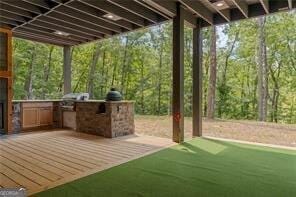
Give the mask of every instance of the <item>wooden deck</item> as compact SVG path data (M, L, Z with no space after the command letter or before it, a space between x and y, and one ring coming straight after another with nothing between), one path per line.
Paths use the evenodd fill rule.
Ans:
M161 138L135 135L122 137L111 139L102 138L97 136L80 133L68 130L57 130L59 131L35 132L25 134L13 135L0 139L0 186L8 188L23 187L27 189L27 194L31 194L51 188L103 170L120 164L152 153L169 146L173 145L172 140Z

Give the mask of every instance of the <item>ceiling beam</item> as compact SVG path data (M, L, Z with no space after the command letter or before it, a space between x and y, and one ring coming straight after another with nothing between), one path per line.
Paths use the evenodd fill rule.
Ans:
M50 29L54 31L62 31L76 36L86 40L90 40L97 39L97 37L88 35L83 32L83 33L79 31L71 29L71 28L64 27L61 25L56 25L58 24L49 23L44 21L34 20L36 21L32 21L30 24L36 25L41 27L45 27Z
M231 20L231 16L230 9L222 9L222 10L218 8L218 7L211 3L208 4L212 7L212 8L216 10L216 12L220 15L228 22L232 21Z
M62 14L58 12L52 12L46 15L46 17L47 17L61 21L72 25L76 26L76 28L80 28L84 30L85 31L95 31L100 33L105 34L102 30L109 31L110 33L110 30L103 29L101 26L97 26L91 23L87 23L83 21L77 19L64 14Z
M145 0L144 1L142 0L134 0L134 1L152 11L158 14L167 19L170 19L170 17L169 17L165 14L158 10L148 4L147 4Z
M200 17L207 22L212 25L213 23L213 15L209 9L201 3L199 1L185 0L179 0L180 2L190 10L196 14Z
M0 17L0 23L2 23L14 26L19 26L17 25L21 24L13 20L7 19L1 16Z
M95 1L79 0L79 1L91 6L92 6L100 10L105 12L114 14L129 22L141 27L143 27L148 24L146 24L144 19L117 6L115 6L109 2L105 0Z
M33 5L41 7L45 9L51 9L51 7L46 1L42 0L22 0Z
M246 1L238 0L231 0L240 11L247 19L248 17L248 3L247 5Z
M32 24L27 24L27 25L22 27L26 28L42 32L46 33L50 33L52 35L57 36L59 35L54 34L52 30L48 28L44 27L37 26ZM76 35L70 35L64 38L78 42L84 42L88 40L82 39L81 38L74 36ZM63 38L65 37L63 36L58 36Z
M97 18L90 21L94 21L94 23L98 23L98 22L106 24L104 26L115 32L122 32L122 27L123 29L132 30L133 28L133 24L126 21L121 20L117 21L113 21L105 18L102 16L106 13L104 12L86 4L81 3L83 2L73 1L75 2L70 1L64 4L64 5L70 8L74 9L74 10L92 17L93 17ZM56 1L58 0L53 0Z
M169 1L157 0L145 0L146 3L155 8L159 10L167 15L171 18L173 18L176 14L177 10L176 9L176 2Z
M93 25L98 26L97 28L101 28L109 30L120 33L122 30L121 31L121 27L118 26L113 24L107 23L99 18L96 18L88 14L86 14L86 11L78 10L75 8L70 7L72 6L67 5L65 6L61 6L55 9L53 13L57 12L61 14L66 15L69 17L74 18L76 22L81 21L77 24L89 23Z
M62 19L56 19L51 17L45 16L41 16L43 17L39 17L38 20L43 20L41 21L48 22L54 24L60 25L66 28L68 28L72 30L79 31L79 32L94 36L103 37L103 34L112 35L113 33L112 31L101 28L103 29L99 29L96 31L82 28L84 27L79 26L79 24L75 25L66 22Z
M42 12L39 7L36 6L22 1L20 0L16 3L15 1L2 1L2 3L8 5L21 9L34 13L40 15L38 14L42 14Z
M195 28L196 27L196 23L197 17L193 16L192 13L191 13L186 10L182 8L183 9L182 13L183 11L183 17L186 25L187 25L192 28Z
M73 45L75 43L71 44L73 43L63 42L59 42L51 38L45 37L41 37L37 35L28 33L29 32L25 32L21 31L23 32L13 32L13 36L16 37L24 39L38 42L43 43L51 44L59 46L69 45Z
M2 10L1 13L1 17L2 17L12 20L17 21L22 23L26 22L26 19L24 17L14 14L11 13L4 10Z
M267 14L269 14L269 0L260 0L260 2L266 13Z
M23 26L23 27L18 28L17 32L25 32L36 35L41 35L39 36L44 37L51 38L59 42L61 42L73 45L75 44L79 44L80 43L84 41L79 41L70 39L66 37L64 38L60 36L56 35L51 34L53 33L49 33L42 31L36 30L35 28L33 29L26 27Z
M145 0L145 3L157 10L161 11L162 13L166 15L170 18L173 18L176 14L176 1L172 1L154 0ZM188 26L195 27L197 18L191 13L187 10L185 10L183 9L185 23L190 25Z
M21 16L29 18L33 18L34 16L29 12L22 9L18 8L8 5L0 3L0 8L1 12L4 11L5 11Z
M160 16L159 16L154 12L141 5L136 2L133 2L132 7L130 1L122 0L109 0L107 1L130 12L148 20L153 23L158 23L160 20Z

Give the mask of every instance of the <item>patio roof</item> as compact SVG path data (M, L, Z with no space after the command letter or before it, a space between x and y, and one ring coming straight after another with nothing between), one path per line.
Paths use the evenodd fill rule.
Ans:
M184 18L187 23L194 27L199 19L202 27L213 25L226 23L242 19L264 15L284 10L296 8L296 0L230 0L132 0L34 0L2 0L0 4L0 26L12 29L13 36L30 40L58 45L62 46L66 45L71 46L105 38L161 23L172 19L176 16L177 10L176 3L180 2L184 10Z

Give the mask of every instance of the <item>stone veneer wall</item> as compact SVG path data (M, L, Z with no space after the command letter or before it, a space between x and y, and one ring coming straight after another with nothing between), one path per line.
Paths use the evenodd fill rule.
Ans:
M98 135L109 138L126 135L134 133L134 106L133 102L122 101L118 102L109 102L100 101L96 102L76 102L76 118L77 126L76 130L80 132L92 133L93 134ZM105 112L101 114L99 109L100 105L105 105Z
M14 101L13 105L12 116L12 133L17 133L21 132L21 127L22 129L21 122L21 103L15 103Z

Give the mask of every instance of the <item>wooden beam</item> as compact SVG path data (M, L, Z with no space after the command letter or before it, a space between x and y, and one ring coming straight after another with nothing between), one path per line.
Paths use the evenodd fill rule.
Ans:
M12 76L12 72L10 71L0 71L0 78L8 78ZM0 32L1 32L1 31L0 30Z
M52 38L43 37L38 35L32 34L25 32L15 32L13 33L14 37L16 37L21 39L30 40L36 42L49 44L64 47L62 46L69 45L69 43L61 42L57 41Z
M0 8L1 12L4 11L11 12L9 13L15 14L19 16L21 16L29 18L33 18L33 16L30 12L17 8L14 7L9 5L1 4L0 3Z
M166 15L170 18L173 18L176 14L176 2L174 1L153 0L152 0L145 0L145 4L146 3L150 6ZM196 23L196 21L195 23L196 18L192 13L188 11L183 9L183 13L185 22L191 27L195 27Z
M173 141L181 144L184 140L184 19L183 10L180 3L177 3L176 9L176 15L173 19L173 98L172 102L173 122Z
M114 33L112 31L101 28L100 30L98 27L97 31L93 30L86 29L78 25L74 25L71 23L63 21L65 20L60 19L56 19L51 17L46 16L42 16L38 18L38 21L42 21L47 23L51 23L52 24L61 26L65 28L69 28L70 30L80 32L81 34L85 34L91 36L97 37L100 38L104 37L104 34L111 35Z
M61 14L67 15L70 17L75 18L82 21L78 24L89 23L90 23L94 25L100 26L100 28L105 28L111 30L115 32L121 32L121 28L132 30L133 28L131 23L122 20L116 21L109 20L101 16L102 12L102 11L94 7L95 6L88 5L82 2L78 2L74 3L75 2L69 2L63 6L58 8L53 11L58 12ZM79 6L75 4L78 3L82 5L84 6ZM77 12L79 13L77 16Z
M235 5L241 12L247 19L248 17L248 3L247 5L246 1L238 0L232 0L232 1Z
M209 9L201 3L199 1L185 0L180 0L182 3L184 5L190 10L196 14L207 22L212 25L213 23L213 15Z
M149 5L146 1L138 0L134 0L134 1L152 11L160 15L166 19L170 19L170 17L163 13L159 10L154 8L153 6Z
M0 72L0 77L3 78L7 79L7 85L6 89L7 89L6 113L5 117L6 115L5 129L7 133L8 134L12 132L12 100L13 96L12 81L12 33L10 29L8 29L0 28L0 32L6 34L7 40L7 44L5 49L4 46L0 46L0 51L6 51L7 58L6 56L7 62L6 60L7 69Z
M64 60L63 69L64 86L64 94L67 94L72 92L71 83L71 47L69 46L64 46L63 51Z
M160 20L160 16L159 16L155 13L152 11L141 5L136 2L134 2L133 1L132 6L130 1L122 0L107 0L111 3L126 10L143 18L144 18L149 21L153 23L158 23Z
M36 6L22 1L18 1L17 3L14 1L2 1L3 4L9 5L23 10L31 12L37 14L37 15L42 14L42 11Z
M20 23L13 20L7 19L1 16L0 17L0 22L6 24L14 26L18 26Z
M66 37L64 36L60 36L52 33L53 31L51 29L44 27L37 26L32 24L28 24L20 28L24 28L30 30L38 31L42 33L45 33L49 35L49 33L51 37L55 38L57 35L57 37L66 41L83 42L88 41L84 39L79 38L74 35L70 35Z
M33 5L41 7L47 9L51 9L50 5L44 0L21 0L24 1Z
M82 32L78 30L73 30L73 29L56 24L43 21L37 20L30 22L30 24L31 24L42 27L45 27L53 30L54 31L62 31L76 36L82 39L91 40L96 39L95 36L89 35L88 33Z
M16 15L17 14L13 14L4 10L2 10L1 13L1 17L12 20L17 21L22 23L27 21L26 20L24 17Z
M266 13L267 14L269 14L269 0L260 0L260 2Z
M115 6L111 3L105 0L96 1L78 0L88 5L93 6L100 10L105 12L114 14L122 18L122 19L139 26L142 27L143 27L147 24L145 24L145 20L142 18L117 6Z
M198 137L202 136L202 39L201 28L201 24L200 20L197 20L196 28L193 28L193 66L192 70L193 76L192 75L193 82L193 86L192 93L193 97L192 102L192 117L193 133L192 133L194 137Z
M28 27L28 25L22 27L17 30L18 32L22 32L30 34L30 33L33 34L38 35L38 36L50 39L53 39L57 41L68 45L75 45L84 42L84 40L76 40L66 37L68 38L64 38L63 36L54 35L51 33L49 33L44 30L40 30L40 28L39 27L35 28L33 25L34 28L31 27L33 26Z
M175 16L177 11L176 8L176 2L171 1L155 0L145 0L146 3L154 8L155 8L168 16L172 18L173 17Z

